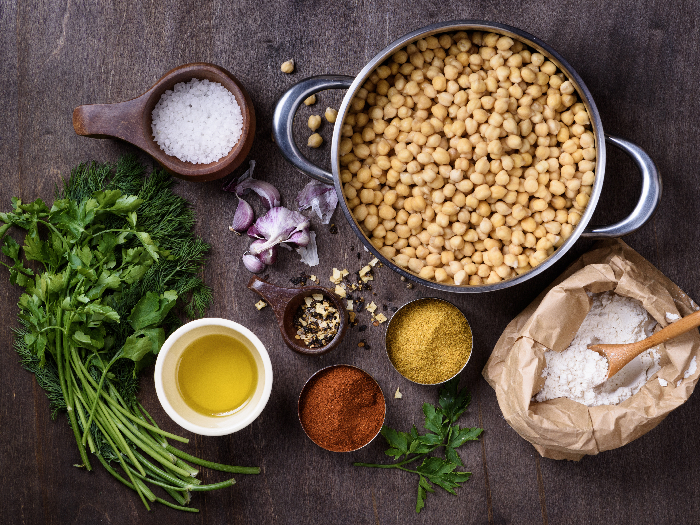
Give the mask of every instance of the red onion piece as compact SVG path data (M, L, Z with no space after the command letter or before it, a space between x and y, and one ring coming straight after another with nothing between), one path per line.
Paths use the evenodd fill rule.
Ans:
M232 226L229 227L230 230L239 235L246 232L247 230L252 224L255 218L253 209L248 202L239 197L239 202L234 216Z
M266 214L259 218L247 231L248 235L257 239L263 239L265 242L251 246L250 251L253 255L257 255L280 243L293 242L297 244L309 241L304 239L308 237L309 220L301 214L282 207L273 207ZM306 231L306 234L298 233L304 231ZM291 239L297 234L294 240Z
M242 258L243 263L246 268L252 273L260 273L265 269L266 265L255 256L249 253L245 253Z
M278 253L277 245L272 247L260 253L256 256L263 264L267 265L271 265L275 263L277 259ZM250 250L252 251L258 246L265 243L265 241L259 239L253 241L250 246Z

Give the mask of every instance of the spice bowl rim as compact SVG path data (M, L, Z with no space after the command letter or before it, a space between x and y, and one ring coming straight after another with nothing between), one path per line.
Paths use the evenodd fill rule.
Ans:
M377 380L367 371L357 366L343 363L329 365L318 370L309 377L304 384L298 396L297 413L300 425L305 434L309 440L319 447L329 452L340 453L344 453L355 452L365 447L373 442L380 433L386 419L387 406L386 397ZM384 405L384 414L378 430L364 445L352 450L331 450L321 445L311 438L303 424L301 416L301 401L307 388L314 378L331 369L340 367L353 368L363 373L375 383L381 394Z
M414 384L424 386L432 386L441 385L453 379L463 372L466 368L471 359L474 352L474 346L473 331L470 323L467 317L457 305L446 299L432 296L420 297L412 300L402 305L392 316L387 325L384 337L385 349L385 353L388 360L391 364L394 370L407 380ZM402 310L409 305L423 300L436 300L444 302L455 308L461 314L468 326L471 336L471 344L469 356L461 368L452 376L442 381L434 383L423 383L415 381L407 377L399 371L389 355L387 344L387 338L393 321Z
M262 412L270 398L273 380L273 372L270 357L265 347L258 337L249 329L239 323L223 318L202 318L187 323L177 329L166 339L157 357L154 374L154 379L157 397L161 405L169 417L181 427L196 434L208 436L220 436L232 434L250 425ZM258 370L258 383L255 396L259 390L260 395L252 409L221 417L209 416L200 416L204 418L219 421L227 420L226 424L211 427L200 425L189 420L176 410L165 391L163 370L168 355L180 340L187 334L195 330L212 326L221 327L242 336L250 342L246 347L252 351L251 346L258 355L262 364L262 370ZM177 395L182 397L176 385ZM261 376L264 382L260 387ZM177 381L176 377L168 380Z

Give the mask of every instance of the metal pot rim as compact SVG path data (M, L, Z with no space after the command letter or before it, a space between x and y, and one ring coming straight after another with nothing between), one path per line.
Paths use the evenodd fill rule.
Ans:
M360 239L368 250L384 264L411 281L442 291L456 293L478 293L498 290L517 285L545 271L563 257L584 231L594 212L602 190L606 157L605 138L599 112L587 87L581 78L563 57L542 40L522 30L504 24L475 20L456 20L432 24L413 31L395 40L376 55L356 76L346 93L339 109L332 140L331 157L334 185L344 214L354 232ZM342 125L337 125L344 121L350 104L356 92L379 65L401 48L417 40L434 34L460 30L495 32L509 36L522 42L541 53L555 64L573 83L577 92L588 112L596 145L596 177L589 202L571 236L550 256L540 265L514 278L492 284L470 286L460 285L446 285L425 279L405 270L385 257L374 247L358 225L347 205L340 180L339 144Z

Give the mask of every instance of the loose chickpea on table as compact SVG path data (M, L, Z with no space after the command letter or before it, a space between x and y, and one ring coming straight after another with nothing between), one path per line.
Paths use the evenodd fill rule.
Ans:
M595 176L596 150L588 113L576 95L574 86L552 62L519 41L494 33L462 32L427 37L405 47L376 69L356 95L342 124L339 150L343 190L349 209L374 246L386 257L419 277L445 284L476 285L495 283L523 274L540 264L571 235L589 201Z

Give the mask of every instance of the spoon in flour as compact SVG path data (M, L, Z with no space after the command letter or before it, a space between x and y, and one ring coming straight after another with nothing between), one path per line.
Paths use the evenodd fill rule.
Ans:
M657 345L676 337L700 326L700 310L671 324L659 331L643 340L634 343L622 344L597 344L589 345L588 349L596 352L607 359L608 363L608 371L606 379L611 377L621 370L627 364L643 352Z

